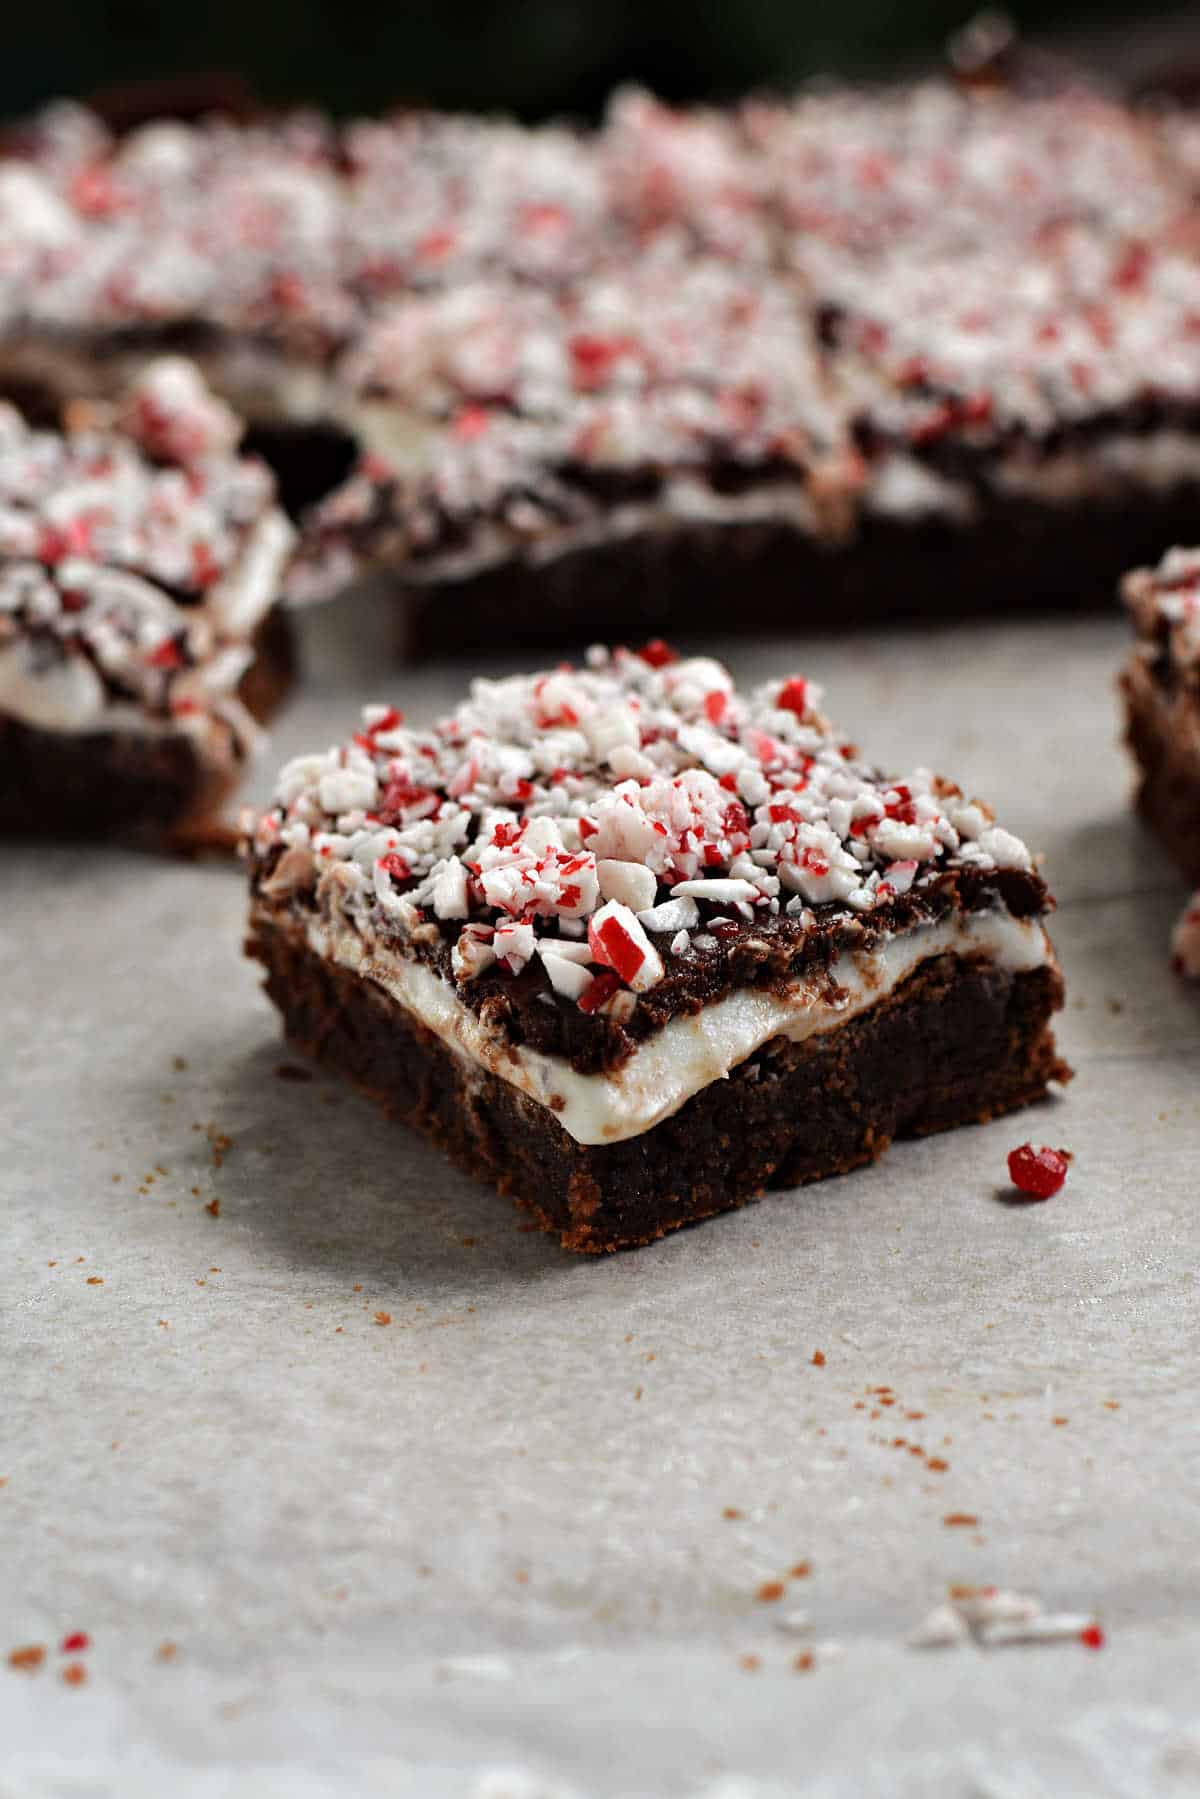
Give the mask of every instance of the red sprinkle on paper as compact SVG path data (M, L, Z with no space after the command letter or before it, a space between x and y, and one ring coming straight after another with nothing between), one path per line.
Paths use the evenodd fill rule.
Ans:
M1044 1146L1035 1150L1030 1142L1011 1151L1007 1159L1009 1175L1014 1187L1030 1200L1043 1201L1057 1194L1064 1185L1072 1158L1070 1152Z
M82 1653L91 1647L91 1637L86 1632L74 1632L65 1636L60 1646L60 1652L67 1655Z
M1079 1634L1079 1639L1082 1644L1092 1650L1098 1650L1104 1647L1106 1640L1104 1631L1099 1624L1093 1623L1084 1627Z

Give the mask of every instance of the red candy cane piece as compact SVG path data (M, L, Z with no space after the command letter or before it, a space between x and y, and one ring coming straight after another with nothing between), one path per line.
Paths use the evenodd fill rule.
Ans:
M662 962L635 915L628 907L617 901L611 901L592 916L588 928L589 944L595 961L614 970L623 982L636 991L644 991L661 980L664 972Z

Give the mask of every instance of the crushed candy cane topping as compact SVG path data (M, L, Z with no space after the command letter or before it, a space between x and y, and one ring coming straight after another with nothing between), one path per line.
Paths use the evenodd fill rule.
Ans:
M243 435L243 423L225 402L209 389L195 364L181 357L163 357L145 366L131 386L118 415L118 426L156 460L186 466L235 451Z
M433 920L461 925L451 952L453 979L464 984L498 962L513 975L539 956L555 993L619 1018L663 978L669 959L693 954L697 940L784 912L805 923L823 906L863 916L952 868L1029 870L1030 854L987 810L924 769L896 781L866 764L820 713L820 688L798 677L774 680L742 696L721 663L701 657L678 661L664 644L643 651L592 649L585 665L473 683L467 701L428 731L411 730L393 707L369 706L351 743L289 762L279 777L274 804L253 826L253 847L260 860L274 856L262 890L280 894L314 881L322 865L338 876L339 902L374 923L385 920L403 935Z
M232 697L253 656L252 633L275 599L293 533L274 505L274 483L264 464L230 453L236 424L189 364L171 359L149 365L118 412L131 430L91 426L67 434L30 428L14 408L0 404L0 709L48 728L81 729L111 706L132 708L190 731L204 730L216 706L238 739L253 740L253 726Z

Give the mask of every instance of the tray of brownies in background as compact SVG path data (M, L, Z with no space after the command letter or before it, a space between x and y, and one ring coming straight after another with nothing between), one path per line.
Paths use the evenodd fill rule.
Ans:
M384 570L397 590L409 643L458 649L643 637L659 630L783 630L874 615L1105 604L1121 572L1186 536L1200 478L1200 268L1196 243L1200 134L1190 110L1130 102L1062 69L1001 63L890 89L827 89L718 109L669 109L642 91L619 91L595 130L415 112L338 124L316 114L149 120L117 134L86 108L62 103L9 130L0 167L0 390L45 424L81 398L114 399L154 353L185 351L249 425L248 445L272 458L303 534L290 582L294 595L333 594L356 575Z

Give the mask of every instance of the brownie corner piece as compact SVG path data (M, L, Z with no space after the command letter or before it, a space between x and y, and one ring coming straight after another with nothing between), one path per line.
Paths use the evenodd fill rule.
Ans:
M1194 885L1200 884L1200 550L1173 547L1155 566L1133 570L1122 583L1122 594L1134 628L1135 644L1120 675L1127 741L1138 769L1137 808L1178 866Z
M396 708L370 707L345 746L289 762L247 841L252 890L249 946L292 1040L342 1071L465 1168L512 1196L570 1250L599 1252L645 1244L684 1224L876 1159L892 1140L983 1120L1037 1100L1069 1076L1050 1027L1064 990L1044 921L1053 904L1026 848L953 784L923 771L896 777L864 762L821 714L819 689L795 676L739 694L722 665L650 644L642 652L593 650L585 666L473 684L465 703L426 731L409 728Z

